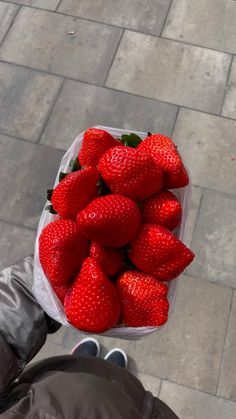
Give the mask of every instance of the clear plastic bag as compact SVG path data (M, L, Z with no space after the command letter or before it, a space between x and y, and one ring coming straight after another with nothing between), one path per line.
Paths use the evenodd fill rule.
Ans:
M43 228L49 223L58 218L56 215L51 214L44 208L41 215L38 227L35 245L34 262L34 276L33 291L37 300L49 316L60 323L69 327L73 327L67 321L63 306L52 289L50 284L42 269L39 259L38 244L39 237ZM155 332L162 327L126 327L122 325L119 325L103 333L104 336L113 337L130 340L137 340L147 335ZM190 183L187 187L174 190L175 195L177 196L181 203L183 212L181 225L174 232L177 237L184 242L184 233L188 212L191 195L191 186ZM84 133L82 131L78 136L63 157L59 168L55 182L54 187L59 183L59 173L69 171L70 161L76 157L81 146ZM168 298L170 306L169 313L169 318L173 312L179 279L177 278L168 283L169 287ZM97 126L96 128L103 129L111 133L114 137L120 138L122 134L133 132L143 138L147 137L147 133L142 132L117 129L109 127Z

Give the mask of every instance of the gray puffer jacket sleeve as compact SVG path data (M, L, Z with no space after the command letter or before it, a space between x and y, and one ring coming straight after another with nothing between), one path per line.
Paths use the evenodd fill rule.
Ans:
M17 376L28 362L33 358L45 342L48 330L48 323L43 309L39 306L32 293L33 271L33 258L29 256L13 266L7 268L0 272L0 372L0 393L4 391L9 382Z

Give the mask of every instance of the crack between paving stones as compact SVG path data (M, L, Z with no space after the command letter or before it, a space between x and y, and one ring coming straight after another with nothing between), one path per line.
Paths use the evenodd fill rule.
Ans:
M160 37L162 37L162 34L164 30L168 17L170 13L171 8L173 3L173 0L171 0L168 8L166 16L164 20L162 28L160 33Z
M6 39L8 34L10 31L18 15L20 10L21 10L21 5L17 4L16 4L18 7L18 9L17 9L13 19L9 27L3 37L2 41L0 43L0 49ZM9 4L8 2L7 4ZM13 4L15 4L14 2Z
M42 128L39 134L38 138L36 142L36 144L39 144L40 142L47 125L48 122L59 97L65 82L65 78L64 80L63 78L60 86L52 102L52 105L49 111Z
M222 397L217 395L219 389L220 381L222 376L223 370L223 366L225 351L226 344L229 331L229 330L231 319L232 310L233 306L233 302L235 290L233 289L230 303L229 312L227 321L227 325L224 340L224 344L222 352L221 360L220 365L219 372L217 380L216 389L215 395L218 397Z
M233 63L234 57L232 54L231 60L228 71L225 87L225 90L223 96L222 103L220 111L220 115L222 116L223 109L225 102L226 96L228 91L228 87L231 71Z

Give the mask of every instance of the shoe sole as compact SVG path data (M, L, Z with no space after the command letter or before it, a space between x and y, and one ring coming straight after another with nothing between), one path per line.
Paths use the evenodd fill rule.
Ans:
M72 356L73 354L73 352L80 346L81 346L82 343L85 343L90 341L91 343L91 341L96 345L97 349L97 353L96 357L98 358L100 355L101 350L99 342L96 339L92 338L85 338L77 344L75 346L70 353Z

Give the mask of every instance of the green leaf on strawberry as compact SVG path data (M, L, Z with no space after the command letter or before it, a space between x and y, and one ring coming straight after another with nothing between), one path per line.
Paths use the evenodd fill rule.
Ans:
M125 134L121 136L121 142L126 146L132 147L135 148L142 142L142 139L137 135L133 133L129 134Z
M71 160L69 168L69 172L60 172L59 177L59 182L60 182L70 173L83 169L79 163L78 158L76 158Z
M81 168L81 164L80 166L78 158L74 158L76 159L71 160L70 165L70 172L74 172L80 170Z
M50 201L51 201L53 190L54 189L48 189L47 192L47 200Z
M59 182L61 182L69 173L64 172L60 172L59 175Z
M48 205L44 208L47 210L52 214L54 214L54 215L58 213L54 210L52 205L50 205L52 204Z
M104 180L100 177L97 183L98 189L98 193L103 196L106 195L110 194L111 193L107 185Z

